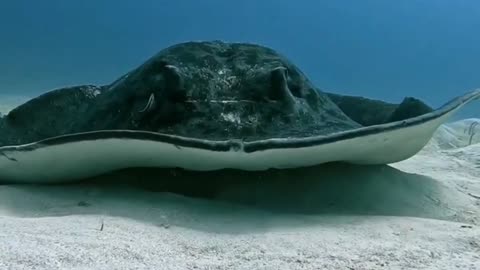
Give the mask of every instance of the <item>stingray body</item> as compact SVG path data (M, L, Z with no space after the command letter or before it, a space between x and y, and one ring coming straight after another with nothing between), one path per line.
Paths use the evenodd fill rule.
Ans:
M393 104L356 97L348 97L324 92L314 86L302 72L286 58L269 48L252 44L213 42L188 42L166 48L140 66L109 85L101 86L80 86L54 90L22 104L0 119L0 180L17 182L49 182L74 180L131 167L154 167L177 168L201 171L227 169L256 170L295 168L337 161L364 164L385 164L405 159L417 153L428 141L435 130L463 105L479 97L480 91L474 91L454 99L435 111L415 98L407 98L400 104Z

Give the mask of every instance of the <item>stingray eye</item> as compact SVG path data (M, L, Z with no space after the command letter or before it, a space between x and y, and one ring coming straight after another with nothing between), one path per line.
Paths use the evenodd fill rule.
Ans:
M186 94L179 68L164 61L160 61L155 65L156 71L153 76L153 81L150 86L148 92L148 98L143 108L139 111L140 113L149 112L159 109L168 105L168 103L174 103L181 102L186 100Z
M162 60L157 60L148 64L143 71L147 76L152 77L152 76L154 77L159 75L168 63L166 61Z
M167 64L164 68L162 72L164 77L165 83L165 90L167 95L169 99L173 101L178 102L186 100L187 95L186 90L184 86L183 79L179 68L173 65Z
M181 80L182 80L179 69L176 66L167 64L165 65L164 65L161 71L166 83L166 86L170 88L179 88L181 85Z
M270 72L270 85L269 98L273 100L277 100L287 104L294 104L295 100L289 88L288 83L288 70L284 67L277 67Z
M290 91L294 97L301 98L305 98L306 93L304 91L303 85L301 81L299 81L299 75L294 69L292 70L287 68L287 73L286 73L288 88L289 86Z
M302 88L299 83L295 82L294 80L290 78L288 82L288 85L290 90L292 94L292 95L298 98L304 98L305 96L302 90Z

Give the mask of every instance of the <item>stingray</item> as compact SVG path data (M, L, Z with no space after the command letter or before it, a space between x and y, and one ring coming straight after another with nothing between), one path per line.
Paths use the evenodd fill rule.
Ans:
M231 169L251 171L308 167L331 162L343 162L357 164L389 164L409 158L421 150L428 142L436 129L465 104L480 97L480 91L476 90L457 97L435 110L417 98L407 97L400 105L358 97L345 96L326 92L316 87L298 67L273 49L255 44L210 41L180 43L164 49L141 65L110 84L101 86L85 85L53 90L30 100L14 109L0 119L0 180L13 182L38 183L69 181L91 177L126 168L177 168L196 171Z

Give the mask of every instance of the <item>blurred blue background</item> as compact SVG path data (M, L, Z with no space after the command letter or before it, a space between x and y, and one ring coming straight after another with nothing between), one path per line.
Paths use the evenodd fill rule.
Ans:
M480 86L480 1L422 0L396 1L374 0L350 1L292 0L246 0L238 1L216 0L145 0L141 1L109 0L84 0L80 1L48 0L37 1L9 0L0 2L0 94L31 96L59 87L80 84L103 84L108 83L135 67L160 50L175 43L193 40L218 40L258 43L272 47L288 57L301 68L320 89L343 94L358 95L399 103L404 96L415 96L434 106L439 106L451 98ZM462 112L462 117L480 116L480 105L478 101Z

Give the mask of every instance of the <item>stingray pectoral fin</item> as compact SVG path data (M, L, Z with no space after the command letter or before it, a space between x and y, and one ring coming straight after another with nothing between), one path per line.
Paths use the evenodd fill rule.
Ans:
M225 169L262 170L273 168L295 168L316 165L329 162L340 161L359 164L386 164L400 161L408 158L420 151L431 138L436 129L464 105L480 97L480 89L455 99L436 110L430 113L400 121L339 132L328 135L293 138L275 138L245 142L241 142L241 151L232 151L232 147L238 147L238 141L219 141L132 130L106 130L65 135L25 145L0 147L0 181L31 183L42 183L56 181L69 181L97 175L116 170L134 167L175 167L189 170L202 171Z
M349 130L324 136L315 136L304 138L274 139L244 143L244 151L250 155L251 160L268 160L268 164L254 163L258 166L271 166L275 168L292 168L306 166L312 166L324 163L337 161L358 164L365 164L370 165L395 163L410 158L420 151L431 139L435 131L463 106L475 100L480 98L480 89L454 99L432 112L419 116L400 121Z

